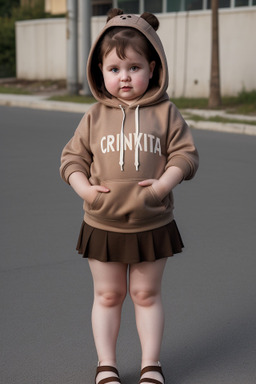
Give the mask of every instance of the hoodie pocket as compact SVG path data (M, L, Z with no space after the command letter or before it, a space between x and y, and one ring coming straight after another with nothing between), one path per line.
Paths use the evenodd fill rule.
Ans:
M131 222L149 219L159 215L163 214L170 204L169 196L162 201L159 198L152 187L153 186L143 187L138 185L139 180L112 180L102 182L103 185L109 188L110 192L106 193L99 193L91 205L85 203L85 210L92 216L99 219L111 221Z

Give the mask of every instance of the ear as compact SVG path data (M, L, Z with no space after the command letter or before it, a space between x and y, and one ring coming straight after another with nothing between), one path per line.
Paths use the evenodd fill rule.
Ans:
M156 64L156 62L155 61L151 61L149 64L150 72L150 80L153 76L153 74Z
M98 66L100 69L102 73L102 63L99 63Z

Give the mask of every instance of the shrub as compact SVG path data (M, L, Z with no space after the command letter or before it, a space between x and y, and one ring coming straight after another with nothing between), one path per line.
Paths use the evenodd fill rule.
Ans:
M15 75L15 37L14 18L1 17L0 20L0 77L9 77Z
M15 22L20 20L24 20L44 18L48 16L44 12L44 0L38 0L33 7L28 6L20 7L14 7L7 12L6 10L5 16L0 17L0 77L10 77L15 76L16 72L16 57L15 34Z

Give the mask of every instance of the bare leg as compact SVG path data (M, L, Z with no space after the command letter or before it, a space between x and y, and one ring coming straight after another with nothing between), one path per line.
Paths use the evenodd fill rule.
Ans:
M106 365L110 365L116 367L116 346L120 325L122 305L126 295L127 287L127 265L119 263L105 263L92 259L88 259L94 283L94 302L92 312L92 324L94 339L99 361L101 366ZM109 376L110 375L105 373L100 373L98 376L97 381ZM116 376L112 374L110 376Z
M156 365L159 360L164 327L164 313L161 294L161 286L162 278L166 262L166 259L162 259L154 262L147 262L131 265L130 270L130 294L134 304L135 310L137 328L140 339L142 351L142 368L149 365ZM161 374L152 372L150 377L156 379L162 382Z

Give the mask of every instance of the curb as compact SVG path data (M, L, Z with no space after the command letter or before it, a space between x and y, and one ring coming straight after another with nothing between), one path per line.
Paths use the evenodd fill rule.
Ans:
M192 120L188 120L186 119L187 124L192 128L200 130L209 130L213 131L230 133L241 134L256 136L256 126L244 124L234 123L220 123L208 121L202 121L196 122Z
M0 105L4 106L15 107L21 107L26 108L46 110L66 112L80 113L84 113L90 108L91 104L83 104L67 102L55 101L46 100L46 97L40 96L36 96L38 97L24 95L20 96L15 96L6 94L0 94Z

